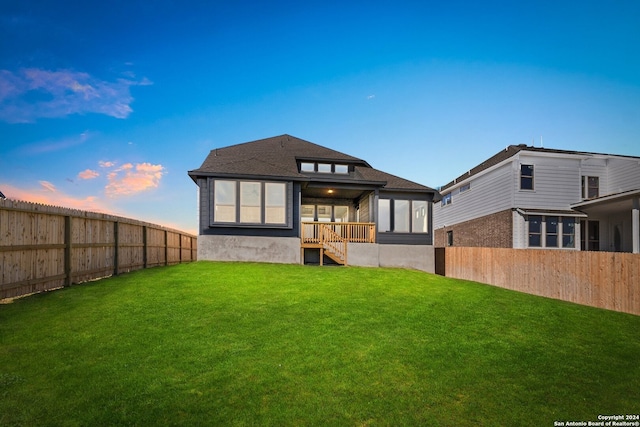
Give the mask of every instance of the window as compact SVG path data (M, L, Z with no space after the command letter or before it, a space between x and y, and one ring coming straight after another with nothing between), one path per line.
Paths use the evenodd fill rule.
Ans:
M379 199L378 206L378 232L415 233L428 233L428 202L423 200L382 199Z
M468 191L471 187L471 185L470 183L466 183L460 187L460 193Z
M452 198L451 193L447 193L449 194L443 195L441 202L441 206L445 206L451 204L452 202Z
M349 175L349 165L345 164L338 164L318 162L300 162L300 171L303 172L321 173L330 174L338 174Z
M558 247L558 234L559 224L557 216L550 216L546 218L546 242L545 247Z
M530 215L527 220L528 226L528 235L529 247L533 247L556 248L560 247L565 248L575 248L575 218L571 217L548 216Z
M529 216L528 226L529 230L528 229L529 235L529 247L541 247L542 223L542 216Z
M214 190L215 191L214 204L214 218L216 222L236 222L236 181L227 181L219 180L215 182Z
M349 210L348 206L334 206L334 221L337 222L348 222L349 220Z
M584 199L591 199L599 197L599 177L595 177L583 176L582 179L582 193Z
M428 224L427 220L428 206L426 201L412 201L413 220L412 227L412 232L417 233L424 233L428 232Z
M410 201L406 200L394 200L394 232L410 232L410 211L409 209Z
M306 172L314 172L315 170L315 165L314 163L302 162L301 165L301 171Z
M453 231L451 230L449 231L447 231L447 246L453 246L454 243L453 238Z
M338 164L336 164L335 167L335 173L338 174L348 174L348 165Z
M287 198L287 183L250 181L215 180L213 186L213 215L212 222L218 224L222 223L226 224L231 223L261 225L287 225Z
M562 237L563 241L562 246L564 248L575 248L575 219L570 217L562 218Z
M318 163L317 166L317 171L320 173L331 173L332 171L332 165L330 164L322 163Z
M378 232L387 232L391 231L390 204L391 201L388 199L379 199L378 208Z
M286 183L265 183L265 223L270 224L286 224Z
M240 182L240 223L261 223L261 182Z
M525 165L521 165L520 180L520 190L534 190L534 165Z

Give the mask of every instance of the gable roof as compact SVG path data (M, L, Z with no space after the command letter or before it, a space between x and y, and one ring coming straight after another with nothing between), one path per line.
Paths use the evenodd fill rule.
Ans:
M514 156L521 151L544 153L566 154L573 155L587 155L591 156L595 155L602 156L611 156L627 158L633 158L640 159L639 157L624 155L616 155L591 152L554 149L539 147L528 146L525 144L521 144L517 145L511 145L458 177L452 181L442 186L439 191L443 192L458 183L498 164Z
M199 168L188 172L194 181L199 176L223 176L269 178L284 178L299 181L310 181L327 180L333 182L352 182L373 185L387 189L432 192L437 193L434 189L373 168L365 160L285 134L278 136L239 144L212 150ZM299 171L298 162L302 160L307 161L316 161L337 162L352 165L354 172L348 176L328 175L322 176L317 173L307 173Z

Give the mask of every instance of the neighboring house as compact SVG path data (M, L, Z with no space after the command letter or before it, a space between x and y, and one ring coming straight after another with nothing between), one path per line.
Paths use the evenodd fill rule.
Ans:
M441 188L442 201L434 204L434 230L436 246L475 246L517 248L550 248L577 250L640 252L640 227L639 220L640 198L640 157L581 152L512 145Z
M228 260L291 263L330 263L372 266L402 266L434 271L432 222L432 207L439 194L436 190L373 168L364 160L287 135L213 149L200 168L188 172L199 188L199 223L198 258L202 260Z

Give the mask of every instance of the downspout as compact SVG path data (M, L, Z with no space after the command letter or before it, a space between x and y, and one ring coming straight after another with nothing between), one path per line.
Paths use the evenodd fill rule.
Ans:
M632 210L632 253L636 254L640 253L640 198L634 198L632 202L633 207Z

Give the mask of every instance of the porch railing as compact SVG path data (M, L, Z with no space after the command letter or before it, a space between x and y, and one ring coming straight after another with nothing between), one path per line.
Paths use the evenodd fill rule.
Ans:
M301 227L301 239L303 244L311 244L315 243L319 244L321 241L321 235L320 226L326 227L339 236L348 242L363 243L375 243L376 234L375 231L375 223L343 222L302 222Z

